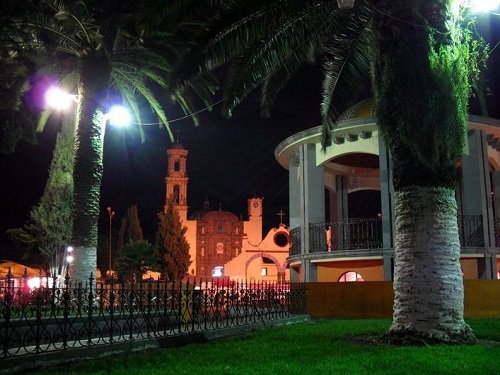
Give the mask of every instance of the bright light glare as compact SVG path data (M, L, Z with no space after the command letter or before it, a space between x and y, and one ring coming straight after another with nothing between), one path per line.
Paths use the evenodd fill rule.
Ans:
M66 258L67 263L72 263L74 259L75 258L71 255L68 255Z
M107 116L111 125L121 127L125 127L131 124L131 117L129 112L127 108L124 107L119 105L116 105L112 107L108 113Z
M69 253L73 252L74 248L72 246L68 246L67 248L67 252Z
M71 104L75 101L74 96L70 95L59 88L53 86L48 89L45 95L45 100L47 105L57 110L65 110L69 108Z
M28 280L27 284L30 289L39 288L41 284L41 279L38 277L33 277L29 279Z
M487 12L496 10L499 6L500 5L500 1L498 0L470 0L469 5L472 11L475 12Z

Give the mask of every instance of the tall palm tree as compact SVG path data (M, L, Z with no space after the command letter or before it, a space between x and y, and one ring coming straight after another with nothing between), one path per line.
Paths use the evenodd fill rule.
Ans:
M213 6L210 0L200 2L213 16L206 29L193 38L192 47L181 61L175 75L176 84L181 85L201 73L228 63L224 111L228 114L250 92L261 86L263 109L267 111L277 93L305 61L321 57L325 74L323 88L322 114L325 131L323 142L329 144L329 134L340 111L357 100L364 87L365 77L371 77L377 121L394 159L395 214L396 218L394 288L395 295L393 323L387 337L392 342L470 342L476 339L463 317L463 284L459 261L460 249L456 217L457 209L454 193L455 162L461 157L465 141L467 121L467 106L471 83L477 73L478 46L460 25L463 8L457 8L452 0L409 0L402 2L387 0L356 0L353 10L339 9L336 0L232 0Z
M105 117L111 98L118 96L130 107L137 122L141 123L140 105L142 100L147 103L167 130L169 137L173 139L166 114L154 91L155 87L161 92L168 89L165 78L171 67L169 60L154 51L160 44L164 51L170 51L164 56L173 56L175 43L170 38L167 27L162 28L162 33L155 33L152 44L153 32L149 32L137 22L135 16L140 14L140 3L134 1L88 0L76 2L57 0L41 0L36 15L31 15L25 26L37 31L37 40L51 55L54 67L62 74L72 71L77 72L77 92L75 152L74 159L74 188L72 244L75 250L75 258L70 271L71 277L75 280L85 281L96 268L97 227L99 212L100 188L103 170L103 140L106 121ZM177 91L168 92L187 113L190 109L189 96ZM202 79L192 86L202 93L210 92L212 83L209 79Z

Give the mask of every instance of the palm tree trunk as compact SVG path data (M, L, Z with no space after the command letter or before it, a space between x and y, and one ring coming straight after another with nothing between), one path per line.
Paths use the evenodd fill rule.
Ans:
M110 65L106 58L100 54L93 52L81 59L79 87L78 91L79 97L75 148L73 226L73 245L75 249L75 258L70 271L70 275L73 280L84 281L90 277L91 273L95 276L97 265L98 220L100 208L100 192L103 169L103 145L105 122L102 110L104 108L110 76Z
M392 153L395 196L395 251L393 324L387 336L389 341L414 343L423 342L443 342L450 343L471 342L476 339L463 319L463 283L460 265L460 248L456 215L457 207L453 189L455 182L455 163L462 155L467 125L468 70L463 53L467 48L454 24L449 1L408 0L402 3L388 0L374 0L378 9L384 9L374 15L374 63L373 78L375 91L377 120Z
M419 187L415 186L398 191L395 196L396 231L395 242L395 272L394 285L395 295L393 321L390 331L391 340L401 342L440 342L457 343L474 340L472 332L463 319L463 291L462 274L459 261L460 255L460 245L458 237L457 214L457 206L453 189L447 188Z

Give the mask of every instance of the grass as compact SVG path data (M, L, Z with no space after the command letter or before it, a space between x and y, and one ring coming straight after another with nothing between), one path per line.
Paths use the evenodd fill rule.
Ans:
M500 320L475 320L469 322L480 341L477 345L414 347L404 347L370 344L367 338L381 335L389 328L390 320L320 320L256 332L250 336L216 341L205 344L194 344L181 347L108 357L101 359L76 363L74 365L35 371L39 374L150 374L302 374L483 374L500 374Z

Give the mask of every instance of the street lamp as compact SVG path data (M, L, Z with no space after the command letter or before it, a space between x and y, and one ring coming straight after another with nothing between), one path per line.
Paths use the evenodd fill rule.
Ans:
M107 206L107 210L109 217L109 274L111 278L112 276L112 220L115 214L111 207Z

